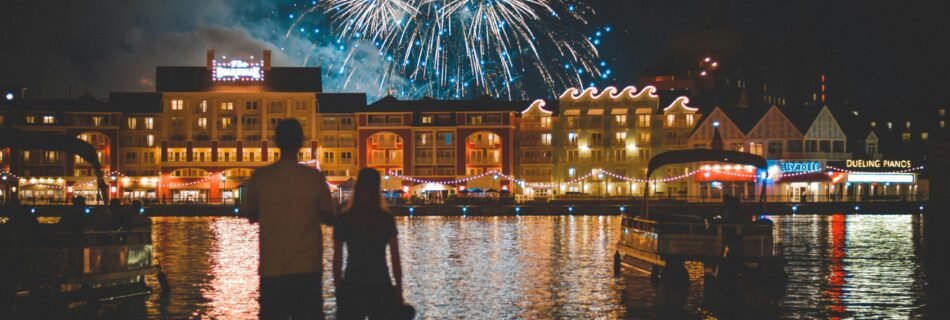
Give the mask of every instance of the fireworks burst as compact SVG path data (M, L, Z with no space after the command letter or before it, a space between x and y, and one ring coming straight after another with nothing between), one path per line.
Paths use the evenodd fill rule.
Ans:
M389 90L411 96L421 94L443 98L459 98L482 94L511 98L526 98L525 86L544 86L550 95L569 87L582 87L587 81L608 79L609 70L599 56L600 29L595 37L586 37L575 28L587 24L585 16L593 12L588 7L563 0L328 0L320 2L312 2L296 14L289 14L292 21L286 37L309 22L328 20L339 51L347 51L346 57L338 68L337 76L344 77L343 90L352 84L348 81L361 71L354 59L370 45L385 63L385 71L374 81L380 90ZM398 84L391 80L394 76L408 79L407 83Z

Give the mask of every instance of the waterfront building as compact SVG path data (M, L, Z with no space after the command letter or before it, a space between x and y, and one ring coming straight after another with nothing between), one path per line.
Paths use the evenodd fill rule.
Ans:
M402 100L387 96L355 112L359 150L357 156L359 166L378 169L385 177L384 188L395 192L432 198L444 198L465 190L502 191L514 192L509 180L503 177L514 173L517 115L528 103L521 101L501 101L485 96L472 100L440 100L428 98L417 100Z
M72 136L88 142L95 148L104 172L109 173L120 163L119 140L120 133L121 111L109 104L86 95L72 99L31 99L23 95L11 95L0 103L0 126L22 130L48 132ZM1 149L0 154L0 168L3 187L0 191L0 197L7 199L15 193L20 199L29 203L66 203L75 195L86 197L91 201L95 199L95 177L91 166L78 157L67 156L63 152L35 150L21 150L16 154L11 154L11 149ZM19 177L10 173L14 160L18 163ZM14 179L19 179L16 184L12 183ZM128 112L135 112L140 110L128 110Z
M697 108L689 107L687 97L661 97L652 86L639 91L633 87L627 87L621 90L609 87L600 92L595 87L583 90L569 89L559 97L559 119L555 123L554 183L558 186L554 194L577 194L583 196L629 196L642 194L644 184L624 178L645 179L647 166L652 155L669 150L688 148L688 136L700 115ZM685 182L679 180L652 184L651 194L670 197L686 197L687 190ZM688 168L672 166L655 174L653 178L663 179L688 173Z
M554 155L556 150L554 145L555 125L557 119L558 105L557 101L548 101L539 99L531 103L526 110L521 111L516 144L518 152L515 175L523 181L523 196L529 199L544 200L553 196L554 189Z

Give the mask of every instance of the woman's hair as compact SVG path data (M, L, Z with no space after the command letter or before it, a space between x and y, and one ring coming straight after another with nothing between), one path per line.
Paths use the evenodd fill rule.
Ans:
M381 177L377 170L370 168L363 168L358 173L357 179L347 210L351 210L356 209L360 211L379 210L387 210L381 194Z

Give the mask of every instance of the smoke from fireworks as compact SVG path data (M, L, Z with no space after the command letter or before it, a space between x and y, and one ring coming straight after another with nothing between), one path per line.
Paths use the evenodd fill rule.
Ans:
M290 39L295 31L319 35L321 26L329 25L332 49L345 52L345 57L335 65L320 65L331 70L327 75L341 78L339 91L357 89L373 93L361 62L372 58L372 52L384 62L384 70L370 73L375 91L413 97L425 95L443 98L459 98L482 94L511 98L526 98L529 94L524 87L544 87L547 96L568 87L579 87L597 80L607 79L610 73L604 61L599 61L600 30L592 37L585 37L576 28L587 24L585 16L593 12L588 7L562 0L329 0L291 8L290 23L284 38ZM303 52L305 64L328 52L314 52L328 41L316 36L310 52Z

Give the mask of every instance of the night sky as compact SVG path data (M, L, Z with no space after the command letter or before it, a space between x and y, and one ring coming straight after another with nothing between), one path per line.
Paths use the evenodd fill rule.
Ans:
M950 46L944 44L950 37L950 27L947 23L948 5L932 1L893 2L863 1L641 1L595 0L589 3L596 11L591 24L612 26L615 31L605 37L601 53L613 69L613 78L600 84L622 86L635 83L642 71L668 53L667 35L672 32L725 26L737 30L741 38L743 55L757 62L760 72L777 75L794 85L813 83L816 68L827 71L832 103L866 111L923 110L950 103L945 96L950 83ZM110 91L134 91L151 90L154 67L158 65L203 65L204 51L212 47L221 52L246 52L252 55L263 48L276 49L271 40L275 31L271 20L280 1L247 1L225 0L193 1L127 1L121 0L65 1L5 0L0 3L0 86L28 86L31 96L55 97L76 96L85 92L104 98ZM291 66L301 63L292 57L276 54L274 64Z

